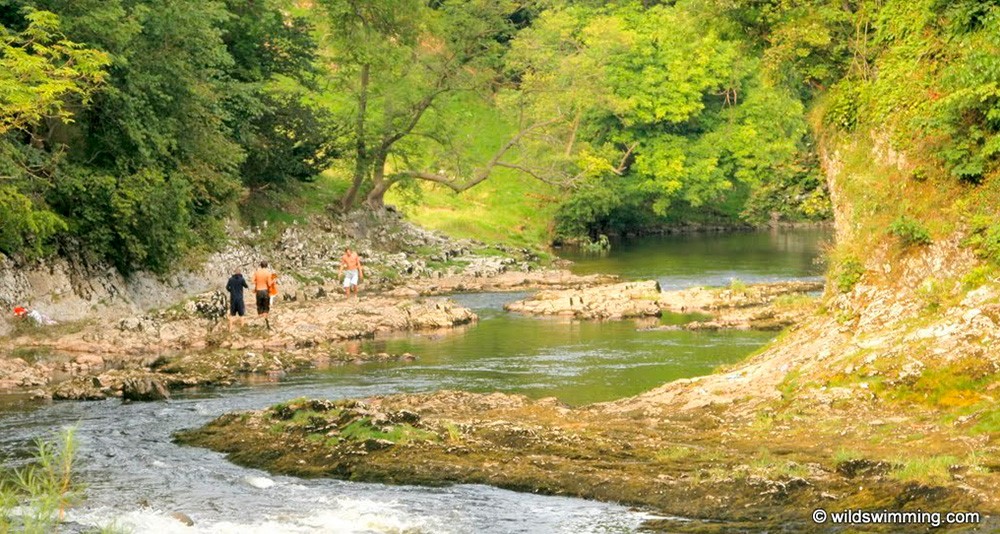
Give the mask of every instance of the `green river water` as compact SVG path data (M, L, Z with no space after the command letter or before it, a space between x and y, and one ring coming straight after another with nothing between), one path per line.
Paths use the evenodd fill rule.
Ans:
M395 336L360 344L358 350L414 353L420 360L408 366L384 365L373 371L374 364L363 372L380 374L395 383L408 376L409 391L445 388L518 392L534 397L553 396L573 405L612 400L639 393L672 380L709 373L723 364L735 362L767 343L775 332L727 331L643 330L652 325L688 322L689 318L669 315L659 320L593 322L523 316L502 311L503 304L528 295L493 293L452 297L480 314L480 323L445 334ZM592 254L561 250L559 255L574 260L573 270L582 274L598 272L617 274L629 279L657 279L665 289L705 285L729 285L734 278L750 283L794 279L819 279L823 266L816 261L823 243L830 238L826 230L796 230L792 231L654 236L618 243L609 252Z

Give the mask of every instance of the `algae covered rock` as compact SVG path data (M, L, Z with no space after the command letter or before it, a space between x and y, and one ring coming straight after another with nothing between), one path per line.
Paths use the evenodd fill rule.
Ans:
M259 412L224 415L202 428L178 433L176 439L182 443L203 446L231 454L234 461L279 472L300 475L330 475L344 477L351 473L358 457L400 446L423 442L435 442L441 439L437 429L425 424L420 415L412 411L386 409L361 401L347 400L335 401L312 399L296 399Z

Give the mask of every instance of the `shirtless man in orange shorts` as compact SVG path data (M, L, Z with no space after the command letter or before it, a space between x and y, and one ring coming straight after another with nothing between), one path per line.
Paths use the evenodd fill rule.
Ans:
M272 272L268 267L267 261L260 261L260 268L256 270L253 276L257 313L264 318L267 328L270 329L268 317L270 309L270 297L269 290L272 283Z

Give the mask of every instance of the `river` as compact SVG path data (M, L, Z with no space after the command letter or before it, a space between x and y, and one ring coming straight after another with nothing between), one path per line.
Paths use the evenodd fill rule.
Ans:
M118 400L34 404L21 401L0 403L0 458L24 458L32 448L32 441L72 424L79 438L78 473L86 488L86 500L69 513L68 520L82 526L115 525L134 532L199 532L474 533L611 533L635 531L650 514L613 504L512 492L484 486L463 485L435 488L366 484L325 479L309 480L272 475L228 463L220 453L172 444L171 435L179 429L197 427L228 411L258 409L295 397L348 398L392 393L455 389L522 393L534 397L554 396L573 405L625 397L673 379L707 373L719 365L739 360L771 339L772 333L736 332L639 331L644 322L583 322L513 316L502 311L503 304L524 294L479 294L454 297L480 314L479 324L441 335L400 335L357 343L357 350L409 351L418 356L416 362L349 366L296 374L277 381L258 381L224 389L178 392L170 402L123 404ZM728 284L733 277L747 282L817 278L822 269L814 261L828 232L797 230L793 231L665 236L620 243L608 255L567 254L578 273L609 272L632 278L657 278L665 288ZM180 511L196 521L192 530L169 515Z

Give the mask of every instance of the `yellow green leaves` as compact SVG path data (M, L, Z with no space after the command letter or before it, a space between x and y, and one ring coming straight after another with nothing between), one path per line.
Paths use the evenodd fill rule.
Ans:
M65 122L71 120L72 112L67 108L71 97L86 101L90 93L105 77L105 68L109 63L108 54L87 48L63 38L59 30L59 21L55 14L45 11L32 11L26 17L30 25L18 35L0 27L0 135L12 129L23 130L48 117L56 117Z

